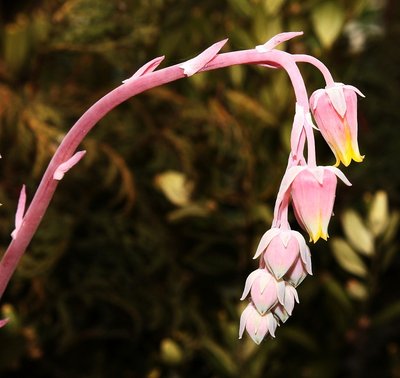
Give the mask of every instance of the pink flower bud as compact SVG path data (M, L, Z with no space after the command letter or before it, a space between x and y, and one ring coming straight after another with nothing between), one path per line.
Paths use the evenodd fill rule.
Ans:
M306 263L311 274L311 259L306 259L309 255L309 250L303 237L299 232L291 230L284 230L276 228L273 228L267 231L261 239L255 257L263 253L263 257L266 265L271 273L274 275L277 280L281 279L292 266L300 254L304 257L304 263Z
M357 131L358 127L357 120L357 94L364 97L362 93L355 87L339 83L335 83L335 85L321 89L314 92L310 99L310 105L315 119L322 135L334 153L336 158L336 167L341 162L347 167L352 160L359 162L365 157L360 155L357 139Z
M274 315L270 312L266 313L265 315L261 315L257 310L252 303L249 303L243 312L240 319L239 335L239 339L241 339L243 335L245 329L256 344L260 344L261 342L268 333L273 337L275 337L275 331L277 327L278 323Z
M265 269L260 268L252 272L248 277L246 281L245 286L241 300L245 299L249 293L251 293L251 297L255 307L261 315L263 315L279 302L284 303L285 285L284 281L278 281Z
M341 171L333 167L316 167L314 168L306 167L298 173L291 184L291 193L293 206L296 217L299 223L308 233L311 240L315 243L320 237L327 240L328 236L328 226L333 210L338 175L347 185L351 185Z

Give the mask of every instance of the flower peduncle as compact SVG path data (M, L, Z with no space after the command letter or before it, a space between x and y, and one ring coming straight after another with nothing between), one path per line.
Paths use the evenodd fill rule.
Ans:
M292 54L293 58L295 62L304 63L308 63L316 67L322 74L326 83L326 86L333 86L335 83L331 74L327 67L319 60L316 58L312 56L305 54Z
M44 174L33 198L24 216L23 221L0 262L0 297L2 296L7 285L21 258L38 227L50 203L59 182L60 168L64 168L63 163L68 162L72 163L75 159L69 160L74 154L79 145L94 126L109 112L114 108L131 97L151 89L185 77L198 72L208 71L240 64L258 64L284 68L287 72L294 87L297 101L302 106L308 111L307 93L301 75L293 58L290 54L277 50L262 52L253 49L224 53L218 53L226 41L220 41L210 47L196 57L187 62L156 70L157 66L161 63L162 57L156 58L146 64L122 84L111 91L90 107L77 121L65 136L51 160Z

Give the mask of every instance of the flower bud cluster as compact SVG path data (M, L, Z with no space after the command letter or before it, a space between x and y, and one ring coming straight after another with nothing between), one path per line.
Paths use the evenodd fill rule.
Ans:
M310 251L302 235L296 231L271 228L262 236L254 258L260 258L260 268L252 272L247 278L243 294L241 298L243 300L250 294L252 299L241 316L239 337L241 338L245 329L258 345L267 334L274 337L276 328L280 322L285 322L292 313L295 303L299 301L296 288L308 274L312 274Z
M298 56L287 54L287 59L297 63L302 61L312 63L320 69L327 81L327 88L316 90L308 101L304 83L298 70L291 78L297 101L291 137L291 151L287 168L282 180L275 204L273 226L263 235L260 241L254 258L259 258L259 267L248 276L241 300L250 298L249 303L242 313L240 320L239 338L242 338L245 329L255 343L259 344L268 335L275 337L276 327L287 320L292 313L295 303L299 301L296 287L312 272L310 251L303 236L299 232L291 230L288 220L288 210L290 206L299 225L308 234L310 241L315 242L321 238L327 241L329 221L333 213L338 177L347 185L352 185L337 167L341 162L347 167L352 160L360 163L364 157L360 155L357 139L357 94L363 96L361 92L354 87L334 82L325 66L314 58L306 56ZM317 166L313 129L318 129L335 155L336 166ZM307 142L307 160L304 156L304 150ZM316 121L318 128L313 124L312 115Z

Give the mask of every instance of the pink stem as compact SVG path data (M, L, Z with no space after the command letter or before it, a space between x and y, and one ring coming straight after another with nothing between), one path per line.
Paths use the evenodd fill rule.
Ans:
M326 66L319 60L315 57L304 54L295 54L291 55L293 56L295 62L302 62L311 64L315 66L322 74L325 80L327 86L332 86L334 85L334 81L332 76L330 72Z
M2 296L11 277L17 267L18 263L33 237L47 209L59 182L52 177L59 166L70 158L89 131L111 110L131 97L150 89L186 77L179 64L156 71L147 73L134 79L130 80L111 91L99 100L86 111L65 136L50 162L28 209L27 210L16 236L11 242L0 263L0 297ZM266 64L282 67L287 70L295 90L297 100L304 108L308 109L307 93L299 71L290 54L276 50L261 53L253 49L219 54L199 71L207 71L240 64Z

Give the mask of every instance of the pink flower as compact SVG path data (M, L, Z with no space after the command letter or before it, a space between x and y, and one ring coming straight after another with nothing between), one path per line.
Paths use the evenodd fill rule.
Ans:
M239 339L241 339L243 335L245 329L256 344L260 344L261 342L268 333L273 337L275 337L275 331L277 327L278 323L277 319L275 317L271 312L267 312L265 315L261 315L254 306L253 303L249 303L243 312L240 319L239 335Z
M303 236L299 232L291 230L285 230L278 228L272 228L266 232L261 239L254 258L256 258L262 254L263 254L263 258L268 269L275 277L278 280L282 278L294 264L300 255L306 267L308 273L312 274L310 253Z
M346 166L350 165L351 160L358 162L362 161L364 157L360 155L357 139L357 95L364 96L357 88L339 83L335 83L335 85L320 89L314 92L310 99L310 105L315 119L322 135L334 153L336 158L336 167L342 162Z
M291 184L291 194L294 211L299 224L308 232L311 240L315 243L320 237L327 240L328 236L328 226L333 210L337 181L337 176L343 180L347 185L351 185L341 171L334 167L312 167L293 167L297 169Z
M285 285L284 281L278 281L265 269L261 268L252 272L247 278L241 300L245 299L249 293L251 293L251 297L255 307L260 314L263 315L279 302L284 303Z

